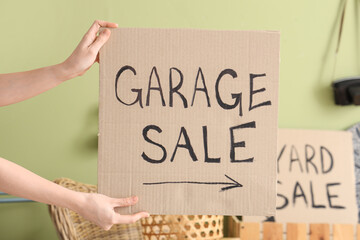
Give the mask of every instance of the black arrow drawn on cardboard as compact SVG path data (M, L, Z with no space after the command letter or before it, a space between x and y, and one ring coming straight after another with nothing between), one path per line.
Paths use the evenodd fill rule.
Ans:
M222 187L220 191L220 192L235 188L242 187L244 186L232 178L225 174L225 177L232 181L230 182L207 182L189 181L173 181L157 182L147 183L143 183L143 185L151 185L170 184L197 184L214 185L228 185L230 186Z

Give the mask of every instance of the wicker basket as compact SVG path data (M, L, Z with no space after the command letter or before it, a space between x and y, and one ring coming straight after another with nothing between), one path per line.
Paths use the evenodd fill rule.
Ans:
M223 238L223 216L211 215L153 215L148 218L142 219L141 221L143 228L143 234L145 240L165 240L172 239L176 240L187 239L200 239L215 240Z
M60 239L67 240L93 240L97 239L122 240L132 239L133 240L138 240L143 239L142 234L142 228L140 222L132 224L122 224L114 225L109 231L105 231L89 221L83 218L76 213L68 209L50 205L49 208L50 215L56 227ZM54 180L55 183L72 190L83 192L97 192L96 186L81 183L65 178Z

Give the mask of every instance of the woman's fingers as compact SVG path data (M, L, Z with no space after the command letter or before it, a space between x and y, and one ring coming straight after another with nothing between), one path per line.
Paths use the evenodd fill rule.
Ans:
M92 49L96 54L98 53L100 49L105 43L109 38L111 33L109 29L104 29L99 35L94 42L90 45L90 49Z
M144 217L149 217L149 213L145 212L141 212L131 215L121 215L117 213L115 213L116 215L114 224L120 224L120 223L124 224L133 223ZM132 196L134 197L115 199L113 199L114 207L124 207L133 205L137 203L138 201L138 197L136 196Z
M116 224L127 224L134 223L140 219L143 218L149 217L149 213L145 212L141 212L131 215L124 215L116 214L115 223Z
M104 21L100 20L95 20L94 22L86 34L92 35L95 36L101 27L106 27L113 28L118 27L118 24Z
M100 28L103 27L115 28L118 27L118 24L110 22L99 20L95 20L94 22L88 31L84 36L82 40L82 44L89 46L93 43L96 38L96 35Z
M125 198L113 199L114 207L124 207L133 205L137 203L138 201L138 197L134 196L132 197Z

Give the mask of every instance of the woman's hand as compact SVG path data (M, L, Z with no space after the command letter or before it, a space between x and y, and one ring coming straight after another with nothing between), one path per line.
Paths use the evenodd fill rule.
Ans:
M78 209L73 210L77 212L82 216L88 220L96 224L105 230L109 230L114 224L126 224L133 223L144 217L148 217L150 215L146 212L141 212L131 215L121 215L115 212L115 208L122 207L130 206L136 204L138 200L138 197L121 198L119 199L111 198L101 194L91 193L82 193L84 197L84 203L79 205Z
M144 211L133 215L121 215L115 212L115 208L133 205L138 201L137 197L118 199L111 198L101 194L79 192L71 190L49 181L14 163L0 157L0 190L9 194L52 205L68 208L78 213L85 218L93 222L106 230L109 230L113 224L124 223L132 223L143 217L147 217L150 215Z
M92 66L95 61L98 61L98 53L100 49L109 38L112 31L105 29L99 33L98 37L97 34L101 27L115 28L119 26L115 23L107 22L106 21L96 20L82 39L79 44L69 58L66 59L63 64L64 68L70 73L69 77L72 78L83 74Z
M109 38L111 33L109 29L105 29L96 36L101 26L110 28L117 27L117 24L104 21L96 20L85 35L69 58L67 58L63 63L24 72L0 74L0 107L22 101L37 95L54 87L67 80L83 74L89 69L98 58L98 53L100 49Z

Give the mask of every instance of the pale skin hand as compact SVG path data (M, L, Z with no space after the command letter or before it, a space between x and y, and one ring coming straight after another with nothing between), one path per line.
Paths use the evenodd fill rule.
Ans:
M147 212L142 212L131 215L121 215L115 212L115 208L133 205L138 201L137 197L119 199L111 198L101 194L86 193L76 192L65 188L43 178L5 159L0 158L0 190L9 194L25 198L44 203L68 208L73 210L85 218L93 222L104 229L109 230L113 224L125 224L135 222L141 218L150 216ZM110 36L110 30L105 29L97 36L100 27L106 27L110 28L117 27L117 24L98 20L96 20L85 35L69 58L60 64L24 72L0 74L0 106L3 106L19 102L37 95L58 85L64 81L84 74L98 59L98 53L100 49Z
M0 106L8 105L22 101L35 96L52 88L67 80L84 74L93 64L97 59L98 53L103 44L110 38L110 30L105 29L97 36L100 27L105 27L112 28L117 27L117 24L98 20L96 20L82 39L79 44L69 58L59 64L24 72L11 73L5 74L0 74Z
M20 166L0 157L0 190L9 194L48 204L55 205L71 209L92 222L106 230L109 230L113 224L124 224L133 223L143 217L147 217L150 215L145 212L140 212L133 215L121 215L115 212L115 208L133 205L138 201L137 197L124 198L120 199L111 198L101 194L76 192L63 187L45 179L35 174Z

